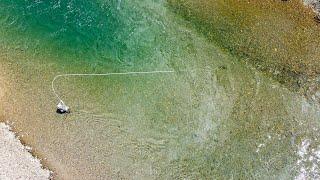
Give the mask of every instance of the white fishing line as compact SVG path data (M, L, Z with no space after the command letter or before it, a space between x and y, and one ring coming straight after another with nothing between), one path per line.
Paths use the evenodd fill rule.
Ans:
M170 70L166 70L164 71L151 71L133 72L125 72L113 73L95 74L61 74L54 77L51 83L53 93L54 93L56 97L59 101L59 103L57 107L57 112L62 113L60 114L68 113L69 111L69 107L65 105L65 104L62 99L56 91L54 87L54 84L57 79L61 77L65 77L80 76L103 76L120 75L135 75L152 74L169 73L174 73L175 71Z
M117 10L120 10L121 6L121 0L118 0L117 6Z

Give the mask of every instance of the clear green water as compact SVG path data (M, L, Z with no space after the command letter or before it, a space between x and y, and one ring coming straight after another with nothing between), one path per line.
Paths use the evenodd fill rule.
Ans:
M0 61L7 68L5 76L11 83L4 104L3 120L11 122L24 141L33 147L36 154L44 158L45 164L54 170L56 179L160 179L291 179L302 174L311 177L318 177L317 152L320 150L318 132L320 114L318 105L310 104L303 98L289 91L271 79L242 63L195 33L186 23L167 10L165 1L121 1L120 6L118 1L55 1L50 3L42 1L12 1L0 0L1 48ZM160 70L188 70L167 75L96 77L60 79L57 88L65 101L74 110L71 115L64 117L54 114L57 101L51 91L51 80L55 75L63 73L91 73Z

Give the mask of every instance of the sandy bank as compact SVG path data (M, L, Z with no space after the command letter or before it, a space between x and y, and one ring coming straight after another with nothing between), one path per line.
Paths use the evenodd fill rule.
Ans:
M9 179L27 179L40 180L49 179L50 175L50 171L43 169L39 160L35 158L28 152L27 148L23 146L19 140L18 140L13 132L11 132L9 126L5 125L4 123L0 123L0 164L1 162L0 171L0 179L4 180Z

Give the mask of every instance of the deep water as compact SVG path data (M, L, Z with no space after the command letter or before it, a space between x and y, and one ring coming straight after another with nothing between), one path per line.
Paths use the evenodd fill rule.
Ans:
M190 24L169 10L166 1L161 0L101 1L46 1L0 0L0 62L5 71L0 73L8 82L5 98L1 101L0 120L9 122L19 134L24 142L34 148L34 154L42 158L45 164L55 172L54 176L58 179L138 179L290 179L297 177L318 178L320 169L318 161L319 147L319 106L308 102L305 98L290 91L277 82L231 55L195 31ZM66 117L55 114L57 100L51 90L51 81L56 75L66 73L95 73L145 71L152 70L176 70L175 74L168 74L141 76L126 76L61 78L56 84L57 91L71 108L72 113Z
M59 58L65 58L72 57L69 61L79 60L115 63L119 62L123 64L131 65L148 59L154 48L155 44L159 44L163 37L163 28L161 24L157 24L148 18L152 18L151 12L141 9L143 5L133 5L131 2L114 0L100 1L96 0L92 1L83 1L79 0L65 1L27 1L21 0L15 1L5 0L0 2L0 13L2 32L6 37L3 41L15 41L18 39L25 43L28 48L38 48Z

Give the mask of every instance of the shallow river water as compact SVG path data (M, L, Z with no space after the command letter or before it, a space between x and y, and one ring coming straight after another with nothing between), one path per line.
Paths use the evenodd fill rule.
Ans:
M319 128L320 110L318 105L309 103L305 98L288 90L275 81L246 64L233 57L197 33L184 21L170 12L166 7L166 2L162 0L124 1L92 1L88 2L79 0L46 2L42 1L18 1L14 3L8 0L0 0L0 41L1 45L0 62L5 71L1 73L7 83L1 120L11 123L25 143L33 147L34 154L41 157L46 165L54 171L56 179L207 179L265 179L320 178L319 164L320 158ZM175 73L165 74L95 77L78 77L60 78L55 85L57 90L72 111L71 115L63 116L55 114L55 107L58 102L51 89L51 81L57 74L72 73L93 73L146 71L174 69Z

